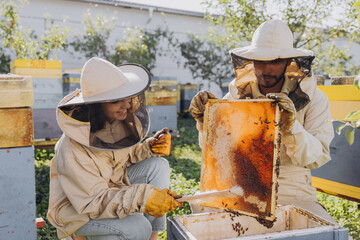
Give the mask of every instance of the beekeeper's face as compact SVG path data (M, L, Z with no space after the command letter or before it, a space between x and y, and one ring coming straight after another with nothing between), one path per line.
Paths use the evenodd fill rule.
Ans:
M123 120L127 117L128 111L131 107L131 98L127 99L125 99L112 102L102 103L101 106L106 118L110 123L114 121L115 120Z
M259 85L265 88L269 88L273 87L282 80L284 74L287 66L290 61L291 60L285 59L275 59L277 60L269 61L253 61L254 69L255 74L258 80Z

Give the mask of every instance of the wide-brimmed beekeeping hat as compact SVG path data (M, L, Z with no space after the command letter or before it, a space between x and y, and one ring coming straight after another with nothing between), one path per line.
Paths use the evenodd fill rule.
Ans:
M293 47L293 35L289 27L283 22L279 20L268 20L259 26L254 33L251 44L250 46L243 47L230 50L230 53L235 55L249 60L264 61L269 61L277 59L291 58L306 57L314 57L313 51Z
M107 101L111 101L128 98L139 94L145 91L150 84L150 74L145 68L137 64L125 64L117 67L108 61L94 56L85 63L82 69L80 80L80 85L81 89L80 93L67 102L60 106L87 104Z

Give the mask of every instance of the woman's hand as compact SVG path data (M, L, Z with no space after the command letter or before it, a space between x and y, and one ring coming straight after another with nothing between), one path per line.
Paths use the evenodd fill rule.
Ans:
M166 156L170 155L171 149L171 136L169 133L169 129L167 128L165 128L159 131L155 134L150 142L150 148L152 152L158 154L162 156Z
M147 201L145 207L145 213L147 213L152 216L159 218L163 216L166 212L172 211L179 207L181 207L183 204L176 201L175 198L178 198L182 196L174 193L167 189L160 190L156 188L154 188L154 189Z

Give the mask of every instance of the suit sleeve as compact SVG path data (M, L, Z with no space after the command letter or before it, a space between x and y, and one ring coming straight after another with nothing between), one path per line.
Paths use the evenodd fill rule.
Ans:
M334 136L333 127L331 121L331 117L328 99L324 93L317 89L316 88L316 93L305 113L303 126L297 119L295 122L292 133L282 136L282 142L286 148L286 153L290 158L294 165L295 165L312 169L317 168L323 165L331 159L330 156L329 146Z
M88 213L91 219L114 218L122 218L137 212L143 212L145 208L145 204L153 189L153 185L143 184L135 184L130 186L116 187L109 187L105 179L101 176L99 171L94 162L96 159L91 158L80 145L75 147L73 144L70 144L67 151L62 151L58 154L56 166L58 173L59 182L66 196L79 214Z

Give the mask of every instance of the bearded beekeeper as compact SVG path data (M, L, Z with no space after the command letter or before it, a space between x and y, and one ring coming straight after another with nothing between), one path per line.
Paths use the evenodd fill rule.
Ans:
M174 198L181 197L168 190L170 177L168 161L158 156L170 155L171 137L167 129L157 132L155 136L145 140L149 127L149 116L145 106L144 92L150 84L150 76L147 70L138 64L127 64L117 67L105 60L98 58L90 58L83 67L81 75L81 91L77 90L65 97L59 104L57 111L57 121L64 133L55 146L55 156L52 160L50 174L50 193L48 219L52 225L56 227L59 238L76 239L156 239L159 231L165 230L165 213L181 206Z
M261 24L254 33L250 46L234 49L230 51L236 78L229 84L229 90L224 99L243 99L248 98L255 99L268 97L277 101L281 111L281 119L280 130L281 134L279 183L277 204L282 205L295 204L332 222L335 222L322 206L316 200L316 189L312 186L310 169L318 168L330 160L329 144L333 138L333 130L327 96L317 88L317 81L311 74L311 64L315 56L312 51L293 48L293 35L288 26L280 20L270 20ZM211 92L201 91L192 100L189 111L197 121L197 127L201 134L204 110L208 99L215 98Z

